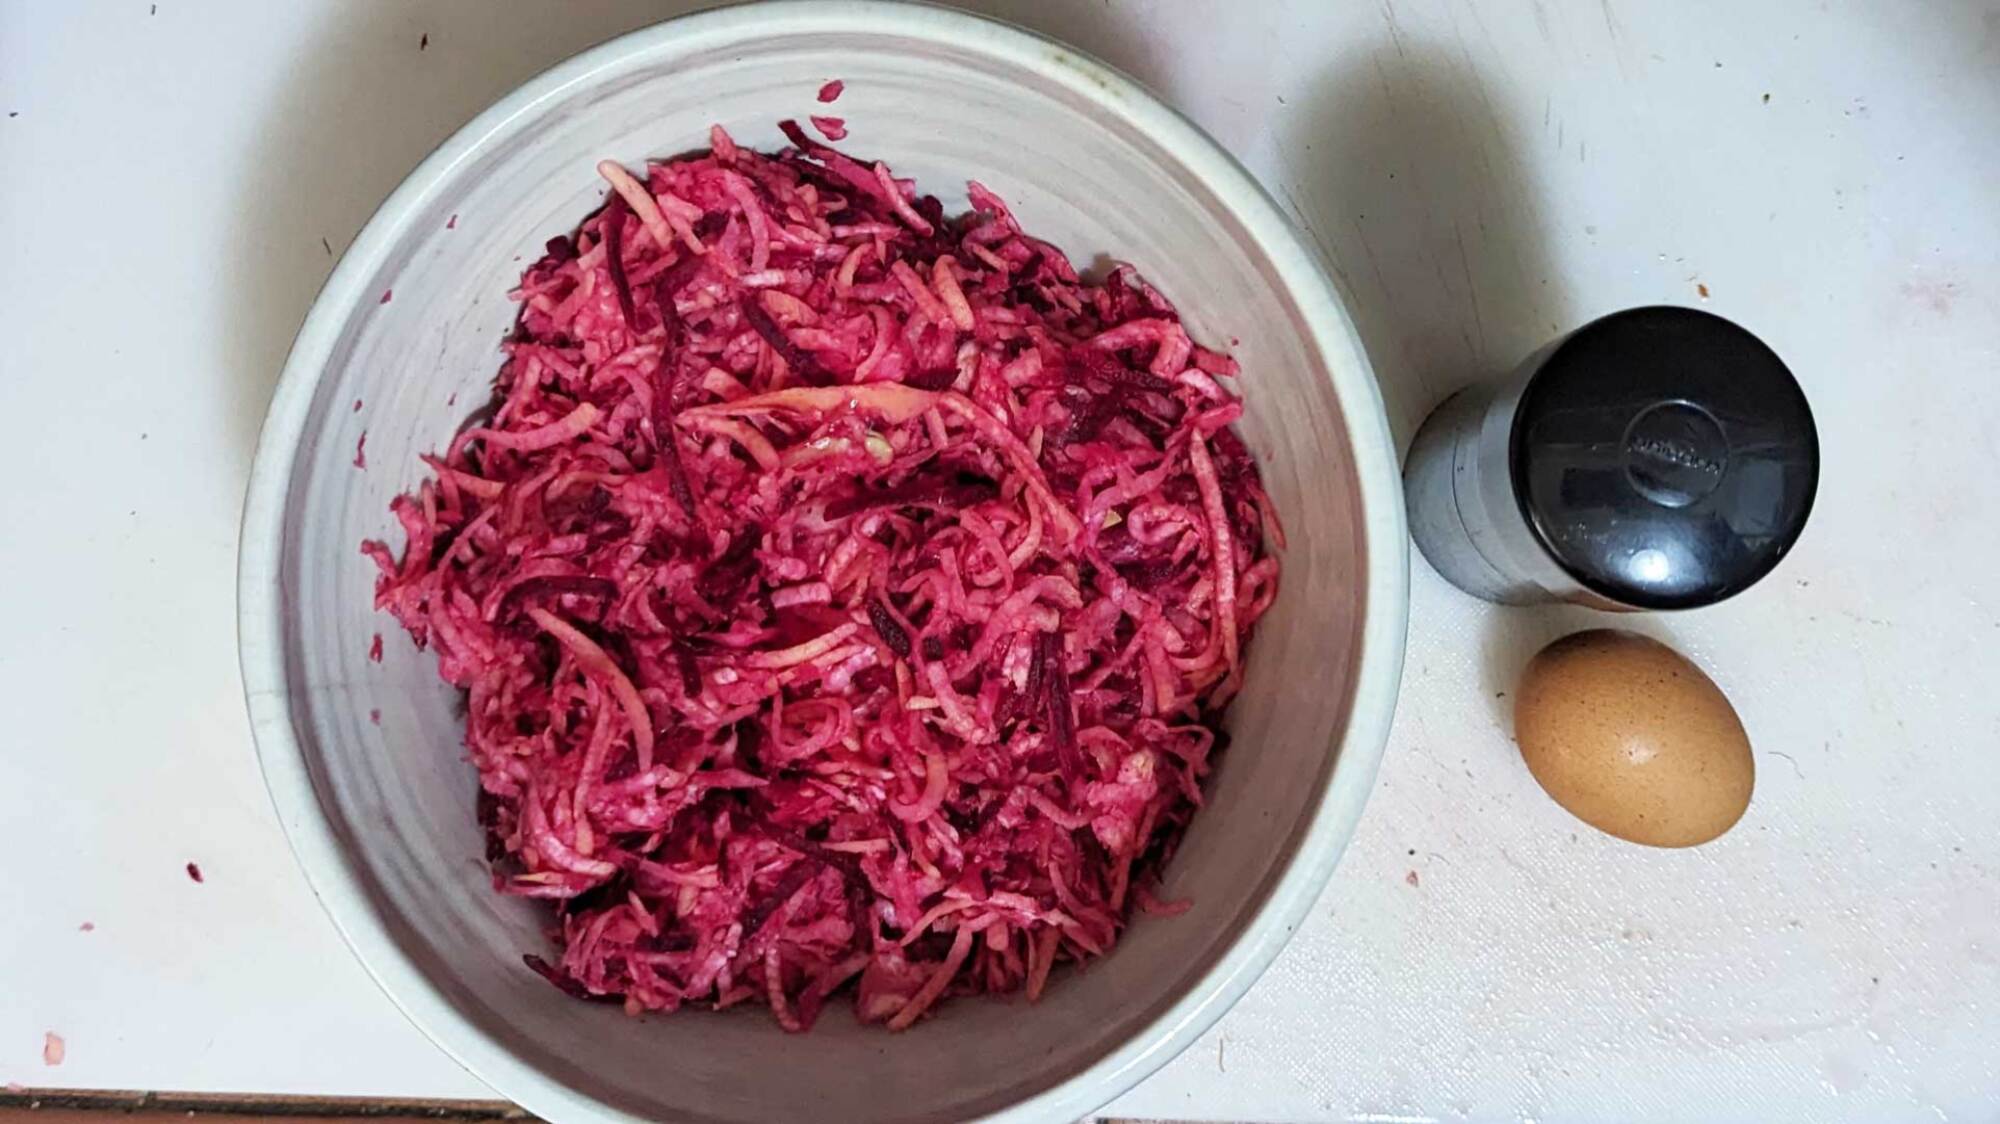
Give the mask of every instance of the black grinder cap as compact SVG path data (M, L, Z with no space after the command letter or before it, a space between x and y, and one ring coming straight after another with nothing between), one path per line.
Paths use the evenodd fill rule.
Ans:
M1682 609L1713 603L1740 592L1767 574L1797 541L1814 501L1819 469L1818 439L1809 406L1797 382L1776 354L1748 331L1721 317L1687 307L1653 306L1618 312L1585 325L1553 347L1525 386L1513 422L1508 455L1516 498L1535 538L1574 580L1602 597L1637 609Z

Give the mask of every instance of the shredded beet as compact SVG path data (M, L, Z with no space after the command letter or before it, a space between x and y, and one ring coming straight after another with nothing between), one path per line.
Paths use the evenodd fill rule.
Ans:
M1242 407L1218 381L1235 363L1192 343L1167 299L1121 265L1101 285L1084 284L1060 252L1024 233L999 198L971 184L972 212L954 219L883 166L843 155L784 122L795 147L763 156L713 130L711 152L631 171L601 164L615 198L525 271L515 295L522 306L487 420L458 434L418 489L392 504L407 545L363 544L380 570L375 601L436 653L442 678L467 691L465 742L480 778L479 814L499 891L554 901L560 958L525 962L569 994L621 1001L629 1012L755 1001L799 1031L850 981L858 1015L900 1030L952 995L1042 990L1053 966L1105 954L1137 905L1173 913L1147 890L1198 806L1250 630L1276 594L1278 528L1247 451L1229 428Z
M198 864L194 862L188 862L185 867L186 874L193 881L197 883L201 883L205 880L203 874Z
M847 133L844 118L833 116L811 115L809 119L810 123L823 135L830 141L838 141L846 138Z
M817 94L817 100L822 103L830 103L836 100L845 88L842 80L835 79L827 82L821 86Z

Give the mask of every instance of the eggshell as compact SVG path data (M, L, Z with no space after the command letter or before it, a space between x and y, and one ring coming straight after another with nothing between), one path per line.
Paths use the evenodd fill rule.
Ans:
M1754 788L1754 762L1746 733L1729 700L1705 673L1671 648L1637 634L1613 630L1591 630L1570 635L1547 646L1527 665L1516 692L1515 729L1522 756L1537 781L1556 802L1588 824L1624 840L1660 847L1690 847L1719 837L1742 817Z

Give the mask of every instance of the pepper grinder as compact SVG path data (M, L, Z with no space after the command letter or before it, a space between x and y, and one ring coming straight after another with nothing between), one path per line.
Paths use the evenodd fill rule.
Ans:
M1436 408L1415 437L1404 471L1412 534L1421 552L1443 576L1467 593L1504 604L1564 601L1614 611L1685 609L1719 602L1749 587L1773 569L1796 541L1812 508L1818 477L1818 439L1808 404L1794 377L1775 353L1748 331L1719 316L1689 308L1658 306L1621 311L1589 323L1532 355L1501 388L1464 388Z

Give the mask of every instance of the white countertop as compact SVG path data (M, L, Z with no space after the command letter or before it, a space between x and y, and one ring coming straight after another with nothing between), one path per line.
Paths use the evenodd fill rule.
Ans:
M1529 651L1587 614L1492 609L1459 596L1417 561L1406 686L1379 788L1337 877L1276 967L1206 1039L1112 1108L1121 1115L1268 1120L1993 1120L2000 1115L2000 298L2000 8L1964 2L1277 0L999 0L975 5L1026 20L1135 72L1213 132L1304 218L1338 264L1403 437L1446 390L1500 372L1558 331L1621 305L1701 302L1762 334L1799 374L1817 411L1826 459L1817 512L1796 553L1764 584L1725 606L1637 622L1703 662L1734 698L1758 748L1759 788L1746 821L1720 842L1685 854L1641 850L1583 829L1539 793L1510 745L1503 692ZM232 590L238 508L258 423L290 337L334 255L426 149L515 82L581 47L681 7L670 0L297 0L129 0L65 3L0 2L0 448L5 626L0 646L0 1081L31 1086L474 1097L487 1092L410 1028L351 959L296 870L264 796L239 695ZM61 1067L42 1064L45 1031L68 1042Z

